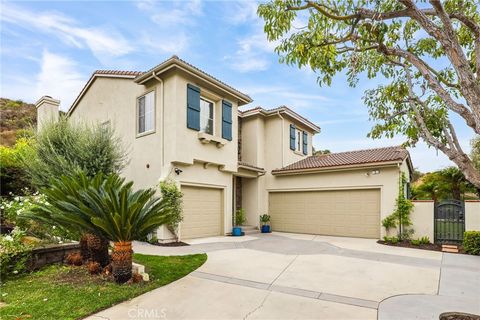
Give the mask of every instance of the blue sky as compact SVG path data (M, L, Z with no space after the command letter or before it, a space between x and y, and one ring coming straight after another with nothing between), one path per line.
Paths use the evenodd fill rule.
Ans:
M52 2L34 1L0 1L1 35L1 96L31 102L46 94L61 99L63 111L67 109L95 69L146 70L175 54L251 96L255 101L244 108L259 106L270 108L285 104L322 127L322 132L314 138L314 146L318 149L329 149L334 152L400 144L403 137L373 141L365 136L373 124L368 120L367 109L361 101L365 89L374 87L380 80L361 79L357 88L349 88L343 74L335 78L331 87L318 87L315 72L281 64L273 50L276 45L267 41L262 29L262 22L256 15L257 2L251 1L191 1L158 2L154 1L56 1ZM435 170L452 164L443 154L420 144L415 148L410 150L414 165L423 171ZM459 139L467 152L472 132L462 125L458 130ZM454 122L461 125L461 121Z

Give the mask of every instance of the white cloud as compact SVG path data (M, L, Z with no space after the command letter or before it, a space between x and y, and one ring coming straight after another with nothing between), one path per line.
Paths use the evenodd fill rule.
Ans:
M171 54L179 54L183 52L188 48L189 44L189 39L187 35L182 32L175 34L155 35L149 32L143 32L140 38L140 41L143 47L153 53L157 53L159 52Z
M77 71L77 66L75 62L67 57L52 53L46 50L44 50L42 57L40 71L36 78L36 86L34 90L36 94L36 99L44 95L48 95L60 100L61 102L61 109L65 111L69 108L85 83L85 77Z
M276 42L269 42L266 36L260 26L258 26L255 32L237 40L238 51L232 56L226 56L225 60L229 61L231 68L240 72L262 71L267 69L269 67L271 55L278 43Z
M228 13L225 17L227 22L235 25L253 21L259 19L257 14L258 2L253 0L243 0L245 1L231 2L226 2L226 8Z
M125 38L114 29L102 27L85 27L81 26L74 20L64 15L54 12L33 12L26 9L10 5L2 4L1 20L4 22L14 24L25 28L52 34L59 38L68 45L78 48L87 48L104 64L108 64L110 58L122 56L132 52L133 48Z
M185 51L189 47L191 40L187 28L197 23L197 18L203 15L203 6L201 0L167 2L147 0L141 0L135 2L138 9L146 14L152 22L157 25L153 27L155 32L151 30L142 33L139 39L141 47L154 52L160 52L172 54L179 54Z
M172 31L171 27L175 25L175 29L183 26L195 24L195 19L191 19L203 15L203 6L201 0L179 1L167 2L146 0L136 1L137 8L142 11L148 13L152 21L158 25L164 27L168 27Z

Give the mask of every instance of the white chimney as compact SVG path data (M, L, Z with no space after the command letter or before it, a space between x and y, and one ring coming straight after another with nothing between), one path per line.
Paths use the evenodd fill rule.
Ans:
M35 105L37 110L37 131L41 130L43 124L50 122L54 122L58 121L59 115L59 110L60 100L56 100L49 96L44 96L38 100Z

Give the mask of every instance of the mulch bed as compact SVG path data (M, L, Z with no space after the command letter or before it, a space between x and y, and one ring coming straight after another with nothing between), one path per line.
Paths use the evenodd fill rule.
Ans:
M439 244L428 244L414 245L409 242L411 241L401 241L395 244L389 243L391 242L386 242L382 240L378 240L377 243L385 245L410 248L427 250L436 251L442 251L442 246Z
M439 319L442 320L480 320L480 315L469 314L465 313L455 312L448 312L446 313L441 313Z
M178 241L179 242L175 242L159 243L151 243L154 245L165 247L176 247L185 246L189 246L189 244L184 242Z

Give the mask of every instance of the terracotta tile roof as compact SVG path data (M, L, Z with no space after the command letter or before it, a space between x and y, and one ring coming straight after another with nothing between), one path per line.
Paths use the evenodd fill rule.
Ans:
M275 114L279 111L283 111L292 114L297 117L301 121L307 124L311 127L315 129L316 131L320 132L320 127L315 124L306 118L297 113L287 106L283 105L281 106L276 108L270 109L265 109L259 106L258 106L254 108L242 111L239 110L239 116L242 117L247 116L249 112L250 113L252 114L261 113L267 115Z
M238 165L239 166L241 166L250 168L260 171L265 171L265 169L263 168L252 165L245 162L240 162L239 160Z
M132 76L135 77L140 75L144 73L140 71L132 71L114 70L97 70L92 74L114 75L128 76Z
M282 168L273 170L272 173L279 173L298 170L304 170L320 168L332 168L344 166L350 166L374 163L401 161L405 160L409 155L408 151L404 148L400 146L389 147L344 152L318 155L319 156L311 156Z

